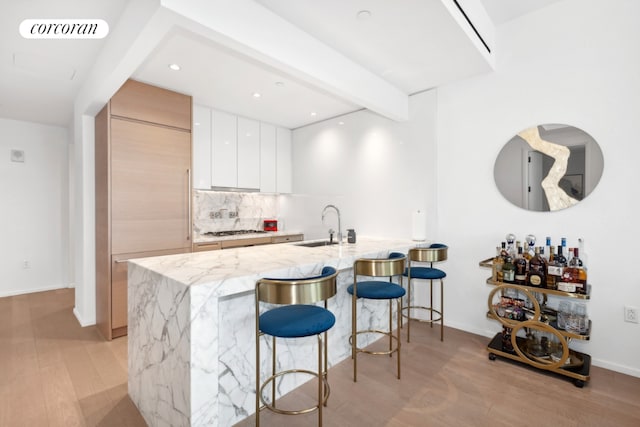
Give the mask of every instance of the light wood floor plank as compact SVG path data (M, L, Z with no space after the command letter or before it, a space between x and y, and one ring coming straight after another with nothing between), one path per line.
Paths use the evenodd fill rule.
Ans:
M395 378L395 358L362 354L358 356L358 383L352 382L352 361L348 359L330 369L331 396L324 412L324 426L373 426L388 427L439 426L536 427L547 425L566 427L640 427L640 379L592 366L591 379L583 389L576 388L568 379L544 373L507 360L489 361L486 353L487 338L452 329L445 328L445 342L439 342L439 329L412 323L412 343L402 342L402 380ZM127 337L105 342L94 327L81 328L72 313L74 293L71 289L0 298L0 427L29 426L60 426L141 427L147 425L127 394ZM263 411L261 418L264 426L317 426L316 412L302 416L284 416ZM298 407L312 404L316 390L313 381L281 399L282 406ZM252 426L255 418L251 417L237 425Z

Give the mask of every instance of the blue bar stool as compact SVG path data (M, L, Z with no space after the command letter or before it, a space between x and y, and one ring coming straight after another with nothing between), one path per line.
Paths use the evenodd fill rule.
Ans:
M271 279L265 278L257 281L255 289L256 329L256 427L260 424L261 403L267 408L277 413L290 415L303 414L318 410L319 425L322 425L322 407L326 405L330 391L327 379L327 332L335 323L335 316L327 308L327 300L335 295L337 291L336 279L337 271L332 267L324 267L319 276L296 279ZM275 391L277 378L290 373L303 373L318 377L318 388L317 405L305 409L295 410L283 410L276 407ZM299 338L317 335L318 347L318 372L303 369L292 369L276 372L276 338ZM260 371L260 338L264 335L272 336L272 375L261 384ZM271 402L265 402L262 391L271 382ZM268 304L276 304L280 307L270 308L260 314L260 302ZM325 302L323 306L313 304L321 301Z
M424 248L419 247L410 249L408 256L408 266L403 275L408 278L407 305L402 309L408 311L405 316L408 320L407 325L407 342L410 342L410 330L411 320L416 320L430 323L431 328L434 322L440 322L440 338L443 342L443 288L443 280L446 276L445 272L439 269L433 267L433 263L446 260L448 255L448 246L440 243L436 243ZM420 279L429 280L430 286L430 306L421 306L413 304L411 299L412 289L412 279ZM440 306L436 309L433 305L433 281L440 279ZM411 309L420 309L430 311L430 319L426 320L411 316ZM415 263L429 263L429 267L423 266ZM434 313L439 316L434 319Z
M400 379L400 351L401 343L400 336L401 314L401 300L405 293L404 288L400 285L393 283L393 276L399 276L400 280L405 269L406 255L399 253L391 253L387 259L359 259L354 262L354 283L346 289L352 296L352 330L351 341L353 365L353 380L357 382L357 355L361 352L376 355L387 355L392 356L394 352L397 353L397 378ZM389 301L389 327L388 331L373 329L357 331L357 319L356 302L358 298ZM389 349L385 351L370 351L357 347L357 334L375 333L389 336ZM393 300L397 302L397 336L393 335ZM359 280L357 276L367 276L375 280ZM389 280L379 280L383 277ZM396 345L392 345L395 339Z

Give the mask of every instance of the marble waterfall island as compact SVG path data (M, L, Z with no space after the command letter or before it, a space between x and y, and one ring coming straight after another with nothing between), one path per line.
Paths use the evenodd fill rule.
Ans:
M238 422L254 413L255 397L255 323L254 290L256 280L262 277L303 277L316 274L327 264L339 270L337 295L329 300L329 309L336 315L336 324L329 332L329 366L350 357L351 307L346 287L353 282L353 261L362 257L386 257L392 250L405 253L416 244L409 240L376 239L359 237L357 243L310 248L298 246L294 243L268 245L140 259L129 262L128 291L128 311L129 323L128 350L129 394L149 426L227 426ZM316 354L315 339L279 340L278 364L287 367L295 366L314 369ZM382 328L388 323L388 304L374 301L360 302L358 322L363 326ZM285 394L309 379L309 376L291 375L278 379L278 395ZM261 372L270 372L267 341L263 341L264 355ZM359 338L359 345L369 344Z

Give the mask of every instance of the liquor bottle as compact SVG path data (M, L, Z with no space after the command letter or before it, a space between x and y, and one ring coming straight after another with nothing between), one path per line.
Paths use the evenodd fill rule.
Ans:
M515 261L515 283L521 285L526 285L527 260L523 257L523 248L519 246L518 251L518 255Z
M554 253L554 247L550 245L550 250L551 252L549 258L547 269L546 287L549 289L557 289L557 283L562 275L563 267L559 265Z
M550 248L552 247L551 244L551 237L546 237L545 252L543 253L547 255L543 257L548 260L551 254L551 252Z
M581 261L579 258L579 252L576 252L571 264L565 268L562 277L564 282L574 284L574 292L581 294L587 294L587 274L586 269L581 266L580 267ZM574 249L574 251L578 249Z
M545 286L546 282L546 277L545 264L540 254L540 248L536 247L534 256L529 262L529 271L527 279L527 284L536 287Z
M557 262L560 266L565 267L567 266L567 262L566 258L563 253L563 246L558 244L557 249L557 253L555 258Z
M509 255L506 248L506 242L502 241L504 242L501 242L501 256L503 260Z
M507 257L502 267L503 277L504 282L509 283L515 283L515 266L511 257L509 257L511 256Z
M506 235L505 239L507 243L506 248L506 250L509 255L514 260L517 254L515 247L515 242L516 236L512 233L510 233Z
M493 261L492 280L497 281L502 281L503 277L502 272L502 267L504 260L501 255L501 247L497 246L496 249L496 254Z
M528 254L528 259L530 260L535 254L535 248L536 238L534 235L530 234L526 236L527 247L526 250Z

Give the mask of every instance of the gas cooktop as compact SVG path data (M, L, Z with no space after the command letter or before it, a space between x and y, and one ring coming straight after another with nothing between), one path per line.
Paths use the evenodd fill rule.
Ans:
M237 235L252 234L256 234L267 233L263 230L228 230L226 231L211 231L203 233L204 236L216 237L229 236Z

